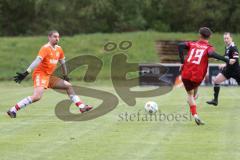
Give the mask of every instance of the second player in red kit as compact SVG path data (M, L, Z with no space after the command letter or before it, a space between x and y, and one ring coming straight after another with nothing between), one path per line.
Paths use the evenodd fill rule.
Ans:
M235 62L233 59L228 59L224 57L221 56L215 52L213 46L209 44L208 39L210 38L211 34L212 33L210 29L206 27L203 27L199 29L199 36L200 36L198 41L180 43L178 48L179 50L179 54L181 62L183 65L180 67L181 71L181 75L183 83L188 95L188 101L192 115L194 118L197 125L203 125L204 123L199 117L196 110L196 105L195 98L197 91L198 87L201 83L205 76L207 72L208 64L208 58L211 57L216 59L221 60L227 63L232 64ZM185 48L188 52L186 58L184 58L184 50Z

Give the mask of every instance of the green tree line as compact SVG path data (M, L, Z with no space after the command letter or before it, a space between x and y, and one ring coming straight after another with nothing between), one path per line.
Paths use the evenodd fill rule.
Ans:
M46 34L46 31L53 29L58 29L63 35L72 35L82 33L89 33L100 32L104 33L133 31L144 30L154 30L164 32L195 32L199 27L204 26L211 27L213 31L221 32L225 31L238 32L240 29L240 1L238 0L182 0L97 0L0 0L0 36L7 36L30 35L39 35Z

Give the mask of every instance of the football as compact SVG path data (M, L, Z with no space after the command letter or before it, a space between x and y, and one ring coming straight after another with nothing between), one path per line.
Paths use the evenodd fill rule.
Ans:
M151 114L154 113L156 113L158 110L158 104L156 102L152 101L148 101L147 104L146 102L144 107L147 112Z

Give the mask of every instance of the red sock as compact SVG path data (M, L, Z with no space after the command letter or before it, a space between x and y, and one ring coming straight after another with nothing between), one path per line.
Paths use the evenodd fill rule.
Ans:
M18 104L16 104L15 107L17 111L20 110L20 106L19 108Z
M190 105L190 111L192 114L193 115L197 114L196 107L196 105Z
M84 104L80 101L74 104L78 107L82 104Z

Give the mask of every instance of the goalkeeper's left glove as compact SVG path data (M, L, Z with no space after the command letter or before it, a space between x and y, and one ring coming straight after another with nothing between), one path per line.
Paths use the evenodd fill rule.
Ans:
M18 75L14 76L14 80L15 82L20 84L21 82L29 73L30 72L26 71L22 73L18 72L16 74Z

